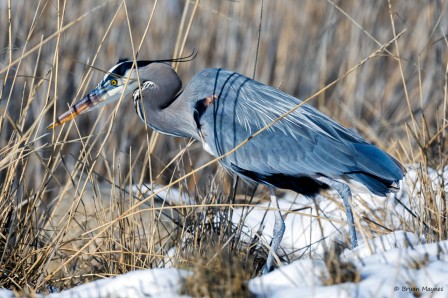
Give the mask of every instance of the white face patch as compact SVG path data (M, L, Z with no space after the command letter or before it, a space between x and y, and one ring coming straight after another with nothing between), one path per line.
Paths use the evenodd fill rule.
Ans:
M120 62L122 63L117 64L110 69L105 75L103 78L103 81L107 79L106 78L112 74L113 72L114 74L115 69L116 69L121 66L124 62Z
M112 97L114 97L118 95L122 95L121 94L123 90L124 86L119 86L121 87L117 87L112 89L106 93L109 98ZM126 94L127 93L129 93L125 91L125 96ZM130 87L129 85L128 88Z

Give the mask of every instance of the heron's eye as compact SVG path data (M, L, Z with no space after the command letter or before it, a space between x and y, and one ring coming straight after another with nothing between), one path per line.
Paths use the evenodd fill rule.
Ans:
M113 79L110 81L110 84L113 86L117 86L118 83L117 80Z

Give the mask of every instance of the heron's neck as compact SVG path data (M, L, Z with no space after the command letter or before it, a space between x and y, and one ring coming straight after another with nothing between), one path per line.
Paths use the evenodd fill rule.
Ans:
M151 63L139 70L141 78L144 82L142 87L147 87L141 89L142 97L140 101L146 123L153 128L165 134L173 135L177 136L198 138L197 127L194 126L195 122L187 101L183 99L182 95L176 96L181 89L182 85L181 79L172 67L165 63Z
M159 98L158 100L154 100L150 106L146 106L145 115L147 124L154 129L164 134L182 137L191 137L198 140L200 139L195 122L193 117L193 113L187 102L182 100L182 94L177 97L171 98Z

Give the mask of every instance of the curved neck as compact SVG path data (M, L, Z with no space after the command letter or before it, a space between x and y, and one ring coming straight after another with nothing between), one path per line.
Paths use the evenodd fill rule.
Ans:
M140 71L142 83L149 82L154 84L148 84L149 87L142 90L142 96L141 101L146 124L158 131L165 134L183 137L191 137L199 139L193 116L193 112L187 101L183 100L182 94L178 94L181 88L182 84L180 79L176 72L169 65L161 63L154 63L149 65ZM151 74L145 76L144 73Z

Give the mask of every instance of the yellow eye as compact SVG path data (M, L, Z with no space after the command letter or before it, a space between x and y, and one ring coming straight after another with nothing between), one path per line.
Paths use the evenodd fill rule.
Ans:
M117 80L113 79L110 81L110 84L113 86L117 86L118 83Z

